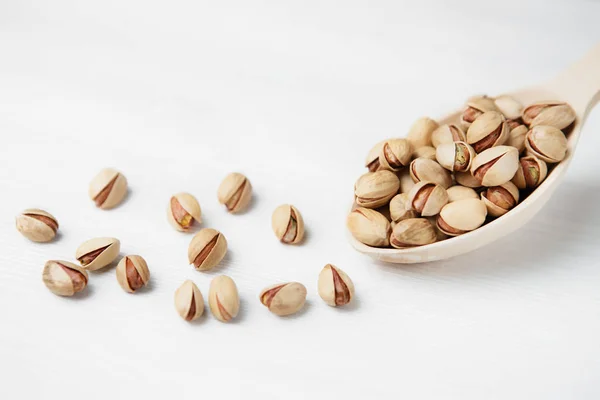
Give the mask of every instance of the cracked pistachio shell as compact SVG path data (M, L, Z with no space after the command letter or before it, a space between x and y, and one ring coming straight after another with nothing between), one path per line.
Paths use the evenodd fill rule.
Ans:
M466 141L466 136L464 132L461 128L454 124L445 124L438 127L432 134L432 141L433 147L437 147L442 144L447 143L451 143L455 141Z
M407 138L412 145L416 149L425 146L432 146L432 139L431 139L433 131L439 127L438 123L432 119L427 117L422 117L415 121L411 127L408 133Z
M413 153L413 158L425 158L430 159L435 161L436 159L436 150L434 147L430 146L422 146L424 147L417 148Z
M54 239L59 226L57 220L48 212L38 209L26 209L16 217L16 228L21 234L30 240L36 242L48 242Z
M468 198L479 199L479 196L475 190L471 188L460 185L456 185L447 189L448 198L448 202L452 202Z
M457 184L470 188L476 189L482 187L482 182L472 175L471 172L455 172L454 175Z
M526 136L525 145L529 155L533 155L548 163L557 163L563 160L566 156L568 143L564 133L560 130L551 126L535 126L530 129Z
M482 114L471 124L467 132L467 138L466 142L470 144L477 153L481 152L492 147L501 145L505 143L509 136L509 128L504 117L501 113L494 111L490 111Z
M192 321L203 315L204 309L204 301L200 291L194 282L190 280L186 280L175 292L174 301L177 312L185 321Z
M400 188L399 192L402 193L408 193L415 183L413 180L409 169L403 169L399 174Z
M392 197L398 193L400 183L398 178L393 172L385 170L381 170L376 172L370 172L363 175L358 179L355 185L355 193L357 206L370 208L376 208L387 204Z
M446 190L441 186L435 183L421 181L423 182L418 182L408 194L408 202L411 208L422 216L424 217L431 216L438 214L444 205L448 203L448 196Z
M188 248L188 260L197 270L202 271L210 270L218 264L224 257L227 251L227 242L223 234L214 229L208 228L204 228L199 231L192 239Z
M201 224L201 208L196 198L191 194L181 192L183 193L178 193L171 197L169 203L167 210L167 217L170 224L177 230L183 232L187 232L193 225L195 220L196 221Z
M525 149L525 142L526 136L528 129L525 125L519 124L510 130L510 131L506 145L514 147L518 149L519 153L522 153Z
M377 172L380 168L379 157L384 146L387 140L382 141L377 143L369 152L366 158L365 163L365 167L371 172Z
M377 211L361 207L352 211L347 218L347 227L355 239L369 246L378 247L384 247L389 245L389 240L390 224L386 217Z
M516 186L518 188L522 190L527 189L533 189L540 185L543 182L547 175L547 164L543 161L534 156L528 156L520 158L519 165L516 173L512 181Z
M437 215L435 216L427 217L425 218L429 221L433 228L436 234L436 241L440 241L445 240L449 238L450 237L443 232L442 232L437 225Z
M385 169L393 171L397 171L410 163L412 155L412 147L409 141L405 139L390 139L385 142L381 150L379 157L379 161L380 169Z
M150 277L150 273L146 262L140 255L130 255L122 258L118 264L116 270L116 274L117 280L122 289L129 293L133 293L147 284Z
M487 207L488 215L495 217L503 215L518 204L519 198L519 189L511 182L507 182L502 185L488 188L481 193L481 199Z
M87 285L88 279L88 273L81 267L69 262L56 260L46 261L43 271L42 278L44 283L49 290L56 295L65 296L71 296L78 292L84 290Z
M298 209L291 205L284 204L275 209L272 215L272 228L276 236L282 243L291 244L296 244L303 240L304 232L304 224L302 216L298 210Z
M109 209L113 208L121 203L125 197L127 192L127 181L123 174L116 170L111 168L105 168L98 173L91 181L88 192L89 196L96 204L96 206L102 209Z
M476 154L473 148L465 142L459 141L457 142L441 144L436 150L436 160L440 165L450 171L460 171L462 172L469 171L470 166Z
M491 111L498 111L498 110L493 99L486 96L476 96L468 100L465 108L460 118L461 126L465 129L469 128L472 123L482 114Z
M390 239L390 243L394 248L398 248L400 249L420 246L433 243L437 241L437 235L431 223L425 218L414 218L401 221L396 224L392 232Z
M522 117L523 121L531 127L542 125L547 126L551 126L561 130L569 126L576 119L576 114L572 107L567 103L555 101L545 101L532 104L528 106L523 110Z
M215 318L222 322L227 322L234 318L238 315L240 303L239 296L236 284L230 277L223 275L214 278L211 282L209 290L208 299L209 307L211 312Z
M231 173L224 178L218 189L217 194L219 203L225 205L227 209L230 213L239 213L244 211L250 203L252 196L252 187L250 182L244 174L236 173Z
M80 245L76 251L75 257L80 263L83 268L88 271L92 271L100 269L109 265L116 259L119 254L120 248L120 242L118 239L109 237L93 238Z
M507 95L501 95L503 96L496 97L494 101L496 108L504 115L506 119L511 120L515 120L520 118L523 110L523 105L518 101L512 97Z
M516 148L509 146L497 146L486 150L476 156L471 167L471 172L476 179L481 180L483 186L498 186L511 180L514 176L518 168L519 160L519 154Z
M452 183L452 179L450 173L435 161L423 158L419 158L412 161L409 168L411 177L415 183L422 181L431 182L438 184L444 188L450 187Z
M293 314L302 309L305 303L307 294L306 288L303 284L296 282L290 282L288 283L284 283L272 285L262 290L259 296L261 303L269 309L269 311L278 316L285 316Z
M417 213L413 210L411 208L407 193L401 193L392 198L389 205L390 213L391 218L393 222L397 222L404 219L413 218L417 218Z
M355 290L353 282L345 272L331 264L327 264L320 273L318 279L318 292L320 297L330 306L342 306L350 303L354 296Z
M480 199L465 199L449 203L442 209L437 219L437 225L440 230L449 236L455 236L469 232L478 228L484 223L487 215L487 209L485 204Z

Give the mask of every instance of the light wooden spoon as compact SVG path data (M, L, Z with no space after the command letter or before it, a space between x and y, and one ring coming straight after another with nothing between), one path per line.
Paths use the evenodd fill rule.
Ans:
M377 248L365 245L355 239L348 233L350 242L355 249L372 257L385 262L411 264L446 259L475 250L500 238L516 230L528 222L546 203L563 178L573 156L585 121L590 111L600 99L600 44L595 47L579 61L564 71L554 79L542 85L508 93L524 105L543 100L558 100L567 102L573 107L577 115L574 126L568 137L568 150L566 158L555 167L541 185L537 188L523 201L505 215L469 233L428 245L405 249ZM458 111L444 118L439 119L440 124L457 120Z

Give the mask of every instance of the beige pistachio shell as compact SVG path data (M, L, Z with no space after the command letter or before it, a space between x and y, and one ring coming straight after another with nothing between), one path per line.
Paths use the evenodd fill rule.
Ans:
M302 241L304 234L304 224L302 216L298 210L298 209L293 206L288 204L284 204L275 209L272 215L272 228L276 236L282 243L291 244L296 244Z
M426 218L430 223L434 230L436 235L436 241L441 241L445 240L449 238L450 237L443 232L442 232L437 225L437 214L436 216L426 217Z
M439 127L438 123L432 119L427 117L423 117L416 120L411 127L408 133L407 138L410 142L413 148L416 149L425 146L432 146L432 140L431 138L433 131Z
M488 188L481 193L481 199L485 204L489 215L495 217L502 216L517 205L519 200L519 189L511 182L507 182L499 186Z
M400 188L399 192L402 193L408 193L415 183L413 180L412 176L411 176L409 168L407 168L402 170L402 171L398 173L400 184Z
M127 181L124 175L112 168L105 168L98 173L91 181L88 192L89 196L96 204L96 206L102 209L109 209L113 208L121 203L127 194Z
M410 174L415 183L422 181L431 182L438 184L444 188L450 187L452 183L452 179L450 173L435 161L423 158L419 158L412 161L409 168Z
M514 176L518 168L519 158L519 153L516 148L509 146L497 146L486 150L476 156L471 167L471 172L476 179L480 179L483 186L498 186L511 180Z
M449 236L456 236L476 229L484 223L487 215L487 209L485 204L479 199L465 199L449 203L442 209L437 220L437 225L440 230Z
M266 288L260 293L259 298L262 304L268 308L273 314L280 316L285 316L293 314L302 309L306 301L307 291L305 286L297 282L290 282L288 283L284 283L272 285Z
M170 198L168 207L167 208L167 218L170 224L177 230L183 232L189 231L195 221L201 224L201 208L196 198L192 194L182 192L176 194Z
M392 171L397 171L410 163L412 155L412 147L409 141L405 139L390 139L385 142L380 153L379 160L380 168Z
M386 217L377 211L361 207L352 211L347 218L347 227L355 239L369 246L378 247L384 247L389 245L389 240L390 224Z
M519 167L512 181L516 186L518 188L522 190L527 189L533 189L540 185L543 182L547 175L547 164L543 161L534 156L527 156L521 158L519 161Z
M520 124L512 129L510 131L508 139L506 145L514 147L518 149L519 153L522 153L525 149L525 140L528 129L525 125Z
M457 142L441 144L436 150L436 160L440 165L450 171L463 171L461 172L469 171L470 166L476 154L473 148L465 142L457 141Z
M423 158L430 159L435 161L436 159L436 150L434 147L430 146L422 146L424 147L417 148L413 153L413 158Z
M210 270L220 263L227 251L227 241L222 233L214 229L208 228L204 228L197 233L192 239L188 248L188 259L190 264L194 266L196 270L203 271Z
M420 246L436 242L437 240L437 235L431 223L425 218L414 218L412 219L408 219L398 222L393 229L390 239L390 243L394 248L398 248L400 249Z
M120 242L118 239L109 237L102 237L88 240L80 245L76 251L75 257L80 263L83 268L88 271L92 271L100 269L109 265L116 259L119 254L120 248Z
M415 184L412 190L407 195L409 204L412 210L424 217L431 216L438 214L442 208L448 201L448 196L446 190L441 186L435 183L422 181Z
M456 125L452 124L445 124L438 127L432 134L432 141L433 147L437 148L440 145L446 143L451 143L455 141L466 141L466 136L464 132L461 128Z
M38 209L26 209L16 217L16 228L21 234L30 240L36 242L48 242L55 238L59 225L57 219L46 211Z
M240 173L231 173L224 178L218 189L217 194L219 203L225 205L227 209L230 213L239 213L244 211L250 203L252 195L252 187L250 182L247 177Z
M467 132L467 138L466 142L470 144L477 153L481 152L492 147L502 145L507 141L510 131L503 115L496 111L489 111L482 114L472 123Z
M353 282L345 272L331 264L327 264L320 273L318 279L318 292L320 297L330 306L342 306L350 303L354 296L355 290Z
M475 190L469 187L464 186L460 185L456 185L447 189L448 202L452 202L457 201L468 198L479 199L479 196Z
M506 119L511 120L515 120L520 118L523 110L523 105L518 101L512 97L507 95L502 95L494 99L494 102L498 110L504 115Z
M454 175L457 184L470 188L476 189L482 187L482 182L472 175L471 172L455 172Z
M461 126L465 129L469 128L472 123L482 114L486 112L493 111L498 111L498 110L493 99L486 96L476 96L469 99L463 112L460 119Z
M564 133L560 130L551 126L535 126L530 129L526 136L525 145L529 155L533 155L548 163L557 163L561 161L565 158L567 151L568 143Z
M377 143L369 152L366 159L365 163L365 167L371 172L377 172L380 168L379 157L384 146L387 140L382 141Z
M174 300L177 313L186 321L192 321L203 315L204 309L204 302L202 294L194 282L190 280L186 280L175 292Z
M419 215L411 208L407 193L401 193L392 198L389 205L390 212L390 216L393 222L397 222L406 219L411 218L415 218Z
M42 278L44 283L49 290L56 295L65 296L71 296L78 292L84 290L87 285L88 279L88 274L84 269L70 262L56 260L46 261L43 271Z
M391 198L397 194L399 189L400 183L398 178L393 172L385 170L381 170L376 172L370 172L363 175L358 179L355 185L355 193L357 206L371 208L376 208L387 204Z
M150 273L146 262L140 255L130 255L122 258L118 264L116 270L117 281L124 291L129 293L133 293L147 284L150 277Z
M223 275L214 278L210 285L208 297L209 308L214 317L223 322L227 322L234 318L238 315L240 303L239 296L236 284L230 277Z
M529 105L523 110L522 117L523 121L531 127L539 126L541 125L554 127L561 130L567 127L573 123L576 117L576 114L572 107L567 103L555 101L542 101Z

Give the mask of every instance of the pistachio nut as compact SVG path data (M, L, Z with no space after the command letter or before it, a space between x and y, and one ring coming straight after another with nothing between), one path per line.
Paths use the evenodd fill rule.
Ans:
M234 318L238 315L240 303L239 296L236 284L230 277L223 275L214 278L210 285L208 299L209 307L213 316L222 322L227 322Z
M342 306L350 303L354 296L355 290L353 282L344 271L331 264L327 264L321 271L318 278L318 292L321 298L330 306Z
M484 113L491 111L498 111L498 110L493 99L486 96L477 96L468 100L465 108L460 118L460 122L464 129L469 128L472 123L480 116Z
M100 269L109 265L116 259L119 254L120 248L120 242L118 239L109 237L93 238L80 245L76 251L75 257L80 263L83 268L88 271L92 271Z
M47 288L54 294L62 296L71 296L78 292L82 291L87 286L88 278L87 272L82 268L74 264L64 261L52 260L45 263L42 275L43 281Z
M423 181L428 182L432 182L438 184L444 188L450 187L452 183L452 178L448 170L445 169L435 161L423 158L419 158L412 161L409 168L411 177L415 183Z
M400 190L398 190L402 193L408 193L415 183L413 180L409 169L404 169L398 174L400 183Z
M448 235L441 231L437 225L437 216L432 216L430 217L426 217L426 218L430 223L434 230L436 234L436 241L440 241L448 239Z
M243 175L239 173L232 173L227 175L219 186L217 194L219 203L225 205L227 209L230 213L239 213L245 210L251 201L252 193L252 187L249 180Z
M133 293L147 284L150 277L150 273L146 262L140 255L130 255L122 258L118 264L116 270L116 274L117 280L122 289L129 293Z
M366 159L365 163L365 167L371 172L377 172L380 168L379 157L384 146L387 140L382 141L377 143L369 152Z
M458 142L448 143L439 145L436 150L436 158L438 163L443 167L450 171L458 171L462 172L469 171L470 166L476 154L473 148L468 144L459 140Z
M291 205L284 204L275 209L272 215L272 228L276 236L282 243L291 244L296 244L302 241L304 234L304 223L301 215L297 208Z
M203 315L204 309L204 301L200 291L194 282L190 280L186 280L175 292L174 300L176 309L179 315L186 321L192 321Z
M502 114L496 111L489 111L482 114L472 123L467 132L467 143L469 143L477 153L481 152L492 147L504 144L507 140L509 135L509 129L504 117Z
M387 204L392 197L398 193L400 183L398 178L393 172L386 170L382 170L375 172L370 172L363 175L358 179L355 185L355 193L357 205L369 208L376 208Z
M438 127L432 134L432 143L435 148L444 143L451 143L455 141L466 141L466 136L464 132L461 128L456 125L452 124L445 124Z
M91 181L88 192L90 198L95 202L96 206L102 209L109 209L113 208L121 203L127 194L127 181L124 175L117 171L111 168L105 168L98 173Z
M300 283L296 282L291 282L287 283L272 285L264 289L260 294L259 298L262 304L268 308L273 314L280 316L285 316L293 314L299 311L305 304L307 293L306 287Z
M564 102L554 101L544 101L532 104L528 106L523 110L522 117L523 121L531 127L539 126L540 125L551 126L561 130L567 127L573 123L576 117L576 113L570 105Z
M525 140L528 129L526 126L514 121L508 121L510 131L506 145L514 147L518 149L519 153L523 152L525 148Z
M538 125L531 128L526 136L525 145L529 155L533 155L548 163L557 163L563 160L566 156L568 143L566 138L562 131L551 126Z
M385 169L393 171L397 171L410 163L412 155L412 148L410 142L405 139L390 139L385 142L379 156L379 161L380 169Z
M419 148L425 146L431 146L432 143L431 138L433 131L439 127L438 123L432 119L427 117L423 117L415 121L411 127L408 133L407 138L411 144L414 149Z
M416 149L413 153L413 158L425 158L430 159L435 161L436 159L436 150L434 147L430 146L423 146L421 147Z
M469 187L464 186L460 185L456 185L447 189L448 202L452 202L464 199L470 198L479 199L479 196L475 190Z
M481 199L485 204L489 215L493 217L498 217L503 215L516 206L519 200L519 189L510 181L498 186L488 188L481 193Z
M411 219L406 219L397 223L392 232L390 239L390 243L394 248L398 248L400 249L420 246L433 243L437 241L437 235L431 223L425 218L413 218Z
M19 232L28 239L35 242L48 242L54 239L59 226L57 220L48 212L38 209L26 209L16 217L16 227Z
M477 178L473 176L470 172L455 172L454 175L456 181L459 185L474 189L482 187L482 182ZM479 196L476 197L479 198Z
M369 246L378 247L384 247L389 245L389 240L390 224L386 217L377 211L361 207L357 207L347 216L347 227L355 239Z
M540 185L547 176L547 164L543 161L534 156L527 156L521 158L519 161L519 167L512 181L518 189L533 189Z
M401 193L392 198L389 205L390 215L393 222L397 222L404 219L413 218L417 218L417 213L411 208L407 193ZM389 236L389 233L385 236ZM387 237L386 240L387 243Z
M440 185L430 182L421 181L416 184L408 194L408 201L411 209L415 211L424 217L431 216L438 214L444 205L446 205L448 201L448 196L446 190Z
M486 206L481 200L469 198L449 203L442 209L437 219L437 225L440 230L449 236L455 236L463 234L478 228L484 223L487 215L487 210Z
M197 270L202 271L210 270L218 264L224 257L227 251L227 241L223 234L214 229L208 228L204 228L197 233L192 239L188 248L188 257L189 263L193 265Z
M496 108L505 116L507 120L515 120L520 118L523 110L523 105L518 101L512 97L507 95L501 95L503 96L495 97L494 101Z
M471 167L471 172L476 179L481 181L483 186L498 186L511 180L517 171L519 162L519 154L516 148L509 146L496 146L486 150L476 156Z
M167 210L167 218L171 225L178 231L187 232L192 226L195 220L196 221L201 224L201 209L199 204L195 197L190 194L181 192L171 197Z

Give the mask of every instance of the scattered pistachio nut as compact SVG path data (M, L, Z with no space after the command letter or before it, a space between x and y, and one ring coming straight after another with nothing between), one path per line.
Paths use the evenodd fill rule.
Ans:
M516 148L509 146L497 146L488 149L478 154L473 161L471 172L476 179L481 181L483 186L498 186L511 180L514 176L518 168L519 160L519 153Z
M226 239L222 233L212 228L204 228L199 231L192 239L188 248L188 257L189 263L193 265L196 270L203 271L210 270L220 263L227 251L227 243Z
M392 232L390 239L390 243L392 247L400 249L407 248L416 247L436 242L437 238L437 234L432 225L426 218L413 218L411 219L406 219L397 223Z
M489 111L482 114L472 123L467 132L467 142L472 146L476 153L479 153L492 147L501 145L505 143L509 136L509 128L504 117L500 112L494 111Z
M461 125L466 129L480 116L485 113L491 111L498 111L498 110L493 99L486 96L475 96L468 100L465 108L461 116L460 121Z
M416 149L425 146L432 146L432 139L431 139L433 131L439 127L438 123L432 119L427 117L423 117L415 121L411 127L408 133L407 138L412 145Z
M268 308L273 314L280 316L285 316L293 314L302 309L306 301L307 291L305 286L297 282L285 283L272 285L264 289L260 294L259 298L262 304Z
M109 237L102 237L88 240L80 245L76 251L75 257L80 263L83 268L88 271L94 271L107 266L115 260L119 254L120 248L120 242L118 239Z
M423 158L430 159L435 161L436 159L436 148L435 148L431 146L422 146L424 147L417 148L413 153L413 158Z
M447 189L448 202L452 202L464 199L469 198L479 199L479 196L475 190L469 187L464 186L460 185L456 185Z
M379 168L394 171L398 171L403 167L410 163L412 154L412 148L410 142L405 139L390 139L385 142L381 150L379 157Z
M223 275L214 278L211 282L209 290L208 299L209 307L213 316L222 322L228 322L238 315L240 303L239 296L236 284L230 277Z
M360 206L368 208L376 208L387 204L391 198L397 194L399 189L400 183L398 178L393 172L386 170L382 170L375 172L370 172L363 175L358 179L355 185L355 189L356 203Z
M531 128L526 136L525 145L529 155L533 155L548 163L557 163L563 160L566 156L568 143L566 138L562 131L551 126L538 125Z
M412 209L409 201L407 193L401 193L392 198L389 205L390 212L390 216L393 222L398 222L404 219L412 218L416 218L418 216L415 210Z
M115 207L121 203L127 194L127 181L124 175L115 169L109 168L105 168L98 173L91 181L88 192L90 198L95 202L96 206L102 209L110 209Z
M481 199L485 204L489 215L493 217L498 217L503 215L516 206L519 200L519 189L510 181L498 186L488 188L481 193Z
M449 236L457 236L479 228L485 221L487 214L487 209L485 204L479 199L465 199L449 203L442 209L437 219L437 226L442 232Z
M390 224L386 217L374 210L362 207L358 207L351 212L347 218L347 227L355 239L366 245L376 247L386 247L389 243Z
M514 147L518 149L519 153L522 153L525 149L525 141L528 130L526 126L519 123L509 122L510 131L506 145Z
M462 172L469 171L472 160L475 158L476 154L473 148L465 142L458 141L451 143L445 143L438 146L436 150L436 160L440 165L450 171L458 171Z
M477 178L472 175L471 172L455 172L454 175L456 181L459 185L475 189L482 187L482 182ZM479 198L479 196L476 197Z
M466 141L466 136L464 132L461 128L454 124L445 124L438 127L432 134L432 145L436 148L440 145L446 143L451 143L455 141Z
M423 158L419 158L412 161L409 168L411 177L415 183L423 181L428 182L432 182L438 184L444 188L449 188L452 184L452 179L449 171L444 168L435 161Z
M46 262L42 274L43 281L47 288L54 294L62 296L71 296L78 292L84 290L88 282L88 274L84 269L72 263L64 261L52 260Z
M203 315L204 309L204 301L200 291L194 282L190 280L186 280L175 292L174 300L176 309L179 315L186 321L192 321Z
M272 228L276 236L282 243L291 244L296 244L302 241L304 234L304 223L301 215L297 208L291 205L284 204L275 209L272 215Z
M150 273L146 261L140 255L130 255L122 258L118 264L116 270L117 281L123 290L129 293L133 293L147 284L150 277Z
M350 303L354 296L355 290L353 282L345 272L331 264L327 264L320 273L318 279L318 292L321 298L330 306L342 306Z
M230 213L239 213L244 211L250 203L252 196L252 187L249 180L242 173L232 173L227 175L219 186L217 194L219 203L225 205L227 209Z
M448 196L446 190L440 185L430 182L421 181L421 182L416 183L412 190L407 195L409 204L412 210L424 217L437 215L445 204L446 205L448 201Z
M572 107L567 103L556 101L544 101L540 102L537 102L528 106L523 110L522 117L523 121L531 127L542 125L547 126L551 126L561 130L566 128L574 122L576 118L576 114Z
M47 212L39 209L26 209L16 217L16 227L19 232L28 239L35 242L48 242L54 239L59 226L58 222L54 216Z
M192 194L182 192L176 194L170 198L169 204L167 210L167 218L171 225L177 230L183 232L188 232L194 223L194 221L201 223L201 208L196 198Z
M547 176L547 164L543 161L534 156L528 156L520 158L519 162L519 167L512 181L516 186L518 188L522 190L527 189L533 189L540 185Z
M369 152L366 159L365 163L365 167L371 172L377 172L380 168L379 157L384 146L387 140L382 141L377 143Z
M523 105L518 101L511 96L505 95L495 97L494 101L496 108L505 116L507 120L515 120L520 118L523 110Z

